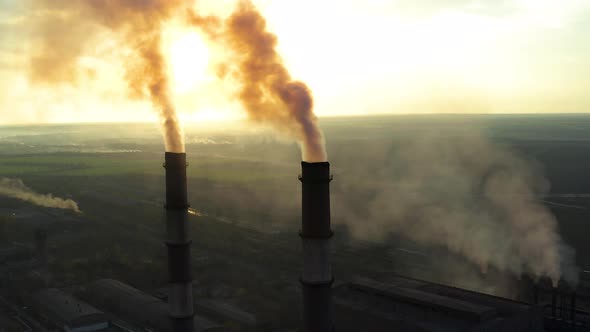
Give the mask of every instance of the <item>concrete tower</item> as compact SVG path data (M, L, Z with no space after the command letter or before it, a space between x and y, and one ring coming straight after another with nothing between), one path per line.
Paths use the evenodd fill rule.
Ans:
M194 332L194 313L193 304L190 250L191 241L189 237L188 210L189 206L187 196L186 153L165 152L166 186L166 214L167 236L166 243L168 250L168 263L170 287L169 292L169 303L172 328L176 332Z
M328 162L320 162L314 163L302 162L302 173L299 179L302 183L302 225L300 233L302 240L303 262L303 272L300 280L302 285L303 299L303 332L329 332L334 330L332 302L331 296L333 280L330 259L330 239L333 233L331 229L330 218L330 201L329 184L332 179L330 172L330 166Z

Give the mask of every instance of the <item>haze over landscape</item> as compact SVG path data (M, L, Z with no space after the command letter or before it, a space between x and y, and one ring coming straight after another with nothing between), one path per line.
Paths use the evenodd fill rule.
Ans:
M240 331L274 331L299 327L305 332L362 330L365 322L381 316L383 332L406 320L433 332L505 327L541 326L528 332L570 331L563 327L590 326L590 249L587 238L590 203L589 157L590 139L590 1L510 0L281 1L261 0L88 0L0 0L0 332L4 324L55 327L86 321L47 316L42 308L61 296L46 295L55 291L86 301L111 316L84 328L109 331L209 331L209 327ZM102 288L128 292L117 301L138 297L155 304L150 314L135 314L114 303ZM358 290L392 302L384 314L372 303L366 307L353 293ZM396 316L410 302L417 317Z

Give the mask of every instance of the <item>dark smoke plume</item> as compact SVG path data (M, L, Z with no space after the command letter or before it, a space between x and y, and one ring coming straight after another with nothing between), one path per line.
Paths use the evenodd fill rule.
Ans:
M223 72L239 82L239 98L252 121L270 125L279 131L294 137L301 143L303 160L311 162L327 161L323 135L313 112L313 99L310 89L302 82L293 80L276 49L277 37L267 30L265 19L250 1L241 1L233 14L222 22L216 17L203 17L193 12L189 14L191 23L199 27L214 41L222 43L231 53L230 59L225 63Z
M127 80L131 95L136 98L150 99L162 122L167 152L184 152L183 136L172 100L165 61L161 49L161 36L162 24L174 14L186 1L181 0L35 0L28 3L29 15L33 44L29 66L29 76L33 82L45 84L76 83L78 78L77 62L80 57L97 46L97 42L105 31L111 31L123 48L131 49L133 53L124 60Z

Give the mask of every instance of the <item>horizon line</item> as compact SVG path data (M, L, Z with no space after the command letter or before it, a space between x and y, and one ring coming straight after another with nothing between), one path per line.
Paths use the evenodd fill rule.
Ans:
M590 116L590 112L572 112L562 113L554 112L534 113L530 112L512 113L454 113L450 112L440 113L433 113L420 112L418 113L384 113L362 114L349 114L331 115L317 116L318 120L327 119L348 118L391 117L397 117L414 116L418 117L429 116ZM75 122L26 122L0 123L0 127L36 126L53 126L84 125L123 125L127 124L131 125L148 124L158 125L158 121L81 121ZM226 123L241 124L247 123L249 119L222 119L198 121L191 120L189 121L180 121L182 125L205 125Z

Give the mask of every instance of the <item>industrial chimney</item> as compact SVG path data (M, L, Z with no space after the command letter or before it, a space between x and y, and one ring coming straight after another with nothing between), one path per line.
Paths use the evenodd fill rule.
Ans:
M165 152L166 186L166 203L165 208L166 212L168 263L170 288L169 293L169 305L172 328L173 332L193 332L194 328L193 318L194 314L192 292L192 284L190 260L190 248L191 242L189 237L187 185L186 168L186 153Z
M303 332L329 332L334 330L332 312L331 288L333 281L329 257L330 251L330 239L333 234L330 223L330 205L329 184L332 179L328 162L316 162L312 163L302 162L302 173L299 178L302 183L302 227L300 233L302 240L303 262L303 272L300 280L302 285L303 299Z

